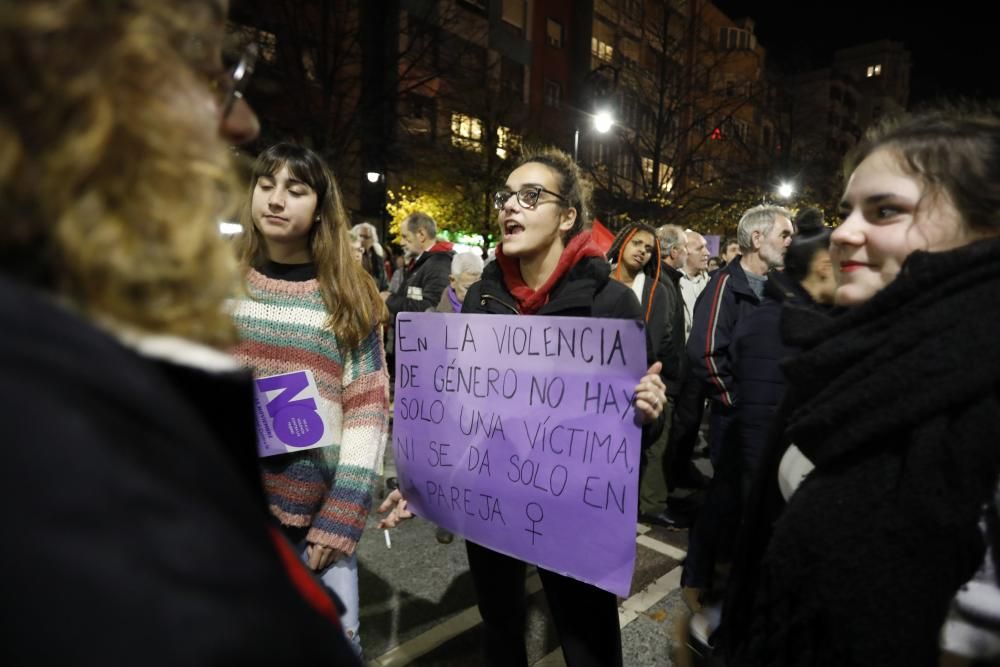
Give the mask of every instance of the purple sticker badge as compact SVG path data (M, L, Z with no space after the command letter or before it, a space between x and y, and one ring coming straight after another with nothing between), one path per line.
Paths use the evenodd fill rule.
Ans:
M325 446L333 445L333 433L320 407L320 397L312 372L307 370L255 379L255 406L259 455L263 457Z
M392 440L402 490L414 512L476 543L594 585L624 597L628 595L634 568L640 429L635 420L633 391L646 369L646 344L642 326L634 321L583 318L403 313L397 318L395 410Z

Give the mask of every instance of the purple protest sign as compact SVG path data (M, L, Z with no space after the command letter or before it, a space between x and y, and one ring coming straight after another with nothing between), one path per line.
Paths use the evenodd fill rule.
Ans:
M254 383L254 396L259 456L263 457L333 445L333 432L321 407L321 400L312 371L303 370L267 377L257 378Z
M641 325L629 320L555 317L402 313L396 323L396 379L393 436L395 460L404 495L415 513L484 546L594 585L624 597L628 595L634 567L640 432L634 418L633 391L646 368L645 336Z

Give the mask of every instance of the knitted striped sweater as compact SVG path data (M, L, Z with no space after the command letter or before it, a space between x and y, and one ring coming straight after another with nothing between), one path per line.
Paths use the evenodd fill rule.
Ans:
M321 398L321 408L326 410L336 438L333 446L260 459L271 511L284 525L309 528L306 540L352 554L361 536L370 507L373 484L380 469L388 432L388 381L379 326L374 328L356 349L343 350L334 335L323 327L328 314L316 279L299 282L272 279L251 268L247 280L250 296L237 302L234 315L242 340L233 354L260 377L307 369L313 372Z

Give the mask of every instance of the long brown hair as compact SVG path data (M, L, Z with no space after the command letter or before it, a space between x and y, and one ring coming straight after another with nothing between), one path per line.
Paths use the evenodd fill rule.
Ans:
M262 152L253 165L249 188L240 218L244 230L240 245L240 259L245 268L261 266L268 258L264 238L253 222L251 208L253 193L259 177L272 176L286 166L291 176L309 185L317 194L317 208L315 214L319 219L310 229L308 243L310 256L315 264L321 293L328 312L327 326L345 347L357 347L379 322L387 319L387 312L374 280L353 257L348 234L348 219L336 181L331 171L320 156L308 148L290 143L279 143Z

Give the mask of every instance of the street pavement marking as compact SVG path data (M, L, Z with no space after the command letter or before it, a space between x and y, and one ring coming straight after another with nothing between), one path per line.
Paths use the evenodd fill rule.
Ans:
M675 567L660 577L644 589L624 601L619 608L619 617L620 627L623 628L633 621L639 616L679 587L680 583L681 567Z
M477 606L472 606L367 663L369 667L403 667L457 636L473 628L482 622ZM641 591L624 601L619 608L619 622L622 629L680 586L681 567L675 567ZM635 538L638 544L676 560L683 560L686 554L684 550L655 539L644 533ZM560 667L566 665L560 647L533 664L533 667ZM540 578L534 573L526 579L526 597L534 594L542 589Z
M369 667L396 667L407 665L455 637L477 626L482 620L477 607L471 606L440 624L434 626L425 632L392 649L381 656L367 663ZM533 573L525 582L525 597L535 594L542 589L541 582L537 573Z
M680 561L684 559L686 555L686 551L677 547L655 539L647 535L641 535L637 537L636 543L665 555L675 560Z

